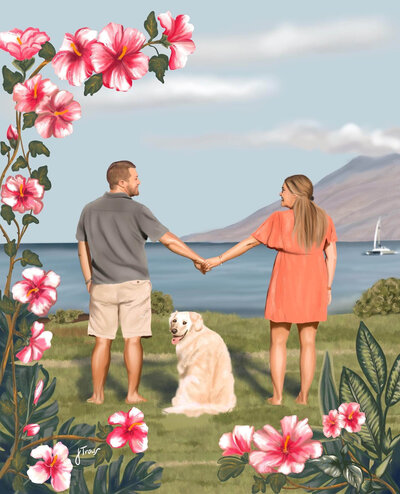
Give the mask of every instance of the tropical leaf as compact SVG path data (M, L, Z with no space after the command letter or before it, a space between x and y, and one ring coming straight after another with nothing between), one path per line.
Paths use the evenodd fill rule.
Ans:
M0 151L2 155L6 155L10 150L11 148L3 141L1 141L0 144Z
M338 408L340 403L334 380L333 373L332 365L330 359L329 353L326 351L324 358L320 379L319 386L319 398L320 404L321 414L328 415L330 411Z
M44 155L48 157L50 156L50 152L48 148L40 141L34 140L29 143L29 150L32 157L36 157L38 155Z
M150 41L155 38L158 34L158 28L154 10L153 12L152 10L148 16L144 23L144 27L150 36L149 42Z
M11 207L3 204L1 207L1 215L4 220L7 221L8 225L10 225L13 220L14 220L15 216L14 212L13 212Z
M329 476L334 478L342 476L342 470L339 458L333 455L324 455L314 460L313 459L313 463L316 467Z
M26 266L27 264L41 267L43 266L39 259L39 255L33 252L28 249L27 249L23 251L22 255L21 264L22 266Z
M365 324L361 320L356 341L356 348L357 356L360 366L372 387L376 393L381 394L385 386L387 377L387 365L385 356L382 349Z
M106 439L106 438L108 435L113 429L113 427L111 425L107 424L103 426L99 421L97 427L99 431L99 432L95 435L101 439Z
M241 457L235 456L224 456L219 459L217 463L220 465L217 475L220 481L224 482L231 478L235 478L239 476L243 471L248 461L243 461Z
M15 304L13 300L4 295L2 300L0 300L0 310L7 314L12 315L15 311Z
M347 466L346 466L343 471L343 475L346 480L350 485L354 487L359 491L363 482L363 474L361 468L360 469L357 465L351 464Z
M47 176L48 172L48 167L46 166L42 166L37 169L32 171L31 177L37 179L39 182L39 184L44 186L44 190L46 190L46 191L51 189L51 182Z
M13 72L5 66L4 65L2 69L3 79L3 87L6 92L12 95L14 86L18 83L22 83L24 79L23 75L19 72Z
M47 61L51 61L54 56L55 56L56 52L55 48L54 47L50 42L47 42L43 44L41 49L38 54L39 56Z
M391 369L387 385L385 399L386 406L392 406L400 401L400 355L398 355Z
M77 468L74 464L71 474L71 479L69 491L69 494L90 494L84 477L84 472L83 468Z
M11 168L12 168L12 171L17 171L20 169L26 168L28 165L28 163L23 156L20 155L13 164Z
M266 487L267 483L265 479L261 477L255 476L253 476L254 480L254 483L252 487L252 494L256 494L259 492L265 493L266 491Z
M286 476L280 473L275 473L277 474L270 474L268 477L269 484L273 492L277 494L280 493L283 487L286 483Z
M31 223L39 224L39 220L34 216L30 214L25 214L22 219L22 224L25 226Z
M99 91L103 85L103 83L102 74L95 74L85 81L84 85L85 87L84 92L84 96L91 95L92 95Z
M35 62L35 58L30 58L32 59L20 60L13 60L12 64L19 70L25 75L28 70L32 67Z
M378 477L382 477L384 474L392 459L393 452L391 452L377 467L375 471L375 475Z
M343 367L341 376L340 389L340 402L356 402L360 404L360 410L366 414L366 422L361 428L359 434L367 448L378 454L381 450L380 445L380 416L378 406L370 390L360 376L348 368Z
M106 460L108 463L111 459L113 454L111 447L106 443L103 443L98 446L99 450L96 454L95 459L95 467L99 466L101 464Z
M30 128L34 126L35 121L38 115L34 112L28 112L23 114L23 125L22 130L25 130L26 128Z
M4 244L3 249L4 247L4 252L10 257L14 257L17 251L16 242L16 241L14 238L13 240Z
M164 79L165 73L168 69L168 65L169 61L168 56L164 54L158 54L160 55L155 55L150 58L149 63L149 72L154 72L156 76L157 79L163 83L164 83Z

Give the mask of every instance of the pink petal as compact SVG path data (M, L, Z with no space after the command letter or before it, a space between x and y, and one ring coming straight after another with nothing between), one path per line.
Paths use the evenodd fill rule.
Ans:
M46 462L51 462L52 460L52 448L46 445L42 445L35 448L31 451L31 456L36 459L41 458Z
M235 454L241 455L242 453L238 447L237 446L233 438L233 434L231 433L224 433L221 437L219 441L219 447L224 450L223 455L224 456L236 455Z
M77 119L81 118L81 107L78 101L72 101L68 106L68 113L64 114L60 118L68 122L77 120Z
M32 349L31 345L29 345L25 347L17 353L16 352L16 357L20 360L25 364L26 364L32 361Z
M136 29L130 28L126 28L123 34L123 38L121 43L123 46L127 46L127 55L131 52L138 52L142 47L146 40L145 35Z
M38 433L40 429L40 425L38 424L28 424L23 428L23 432L27 432L27 436L34 436Z
M122 411L120 411L111 415L108 419L108 423L111 425L126 425L128 418L128 414Z
M38 180L36 179L29 178L26 183L25 189L25 193L33 194L32 195L32 196L38 199L42 198L44 194L44 186L40 184Z
M114 63L115 59L115 55L110 50L100 43L95 43L92 48L92 52L91 59L93 66L94 70L98 73L103 73Z
M53 488L56 492L60 492L64 491L69 488L71 479L71 473L70 473L66 471L63 471L55 470L51 478L51 484ZM72 468L72 463L71 465L71 470Z
M53 130L56 118L45 114L43 115L39 115L35 121L35 127L39 134L42 138L50 138L53 134Z
M99 42L104 44L107 48L114 49L114 44L120 44L123 34L123 26L116 23L111 22L107 24L99 34L98 39Z
M68 447L63 444L63 443L59 441L55 445L53 449L53 458L56 454L57 456L59 461L63 462L68 459L69 453ZM72 466L71 464L71 468L72 470Z
M135 433L135 436L130 438L129 441L129 446L133 453L137 453L144 452L148 447L148 442L147 433L146 435L142 435Z
M69 135L73 132L73 127L71 123L65 122L65 121L61 119L57 119L54 123L53 135L57 138L61 138L65 137Z
M175 22L173 38L173 42L180 41L185 41L191 38L194 29L193 25L189 23L190 17L187 15L177 15Z
M165 30L164 34L168 35L172 28L173 28L174 20L170 11L165 12L167 13L159 14L158 19L161 25Z
M308 424L308 418L307 418L300 421L298 422L291 434L291 440L294 441L300 441L300 443L302 443L312 438L313 434L311 427Z
M18 301L22 303L27 303L30 299L31 297L26 295L32 287L30 282L22 281L16 283L15 283L12 289L13 298Z
M86 44L90 42L95 40L97 36L97 31L93 30L89 28L85 27L86 28L80 28L77 32L76 30L75 36L81 44Z
M257 472L261 474L270 473L276 472L276 469L272 468L268 463L268 456L266 452L260 451L252 451L249 455L249 463Z
M43 380L39 380L36 386L34 393L34 398L33 403L36 405L42 393L44 385L44 381Z
M130 425L133 423L142 422L144 419L144 415L142 412L142 411L135 407L133 407L129 410L128 415L128 419L130 419L126 422Z
M38 461L34 466L30 466L28 470L27 469L27 474L31 482L38 484L42 484L48 480L50 476L50 470L42 461Z
M44 330L44 324L37 321L35 321L31 327L31 331L32 335L33 338L37 338Z
M129 68L130 75L132 79L136 80L144 76L148 71L149 62L149 58L146 54L140 53L135 53L131 55L126 55L123 60L124 60L124 65Z
M109 433L106 440L109 445L114 448L118 448L123 447L130 438L130 437L129 433L127 433L125 428L121 427L117 427L110 433Z
M45 316L53 304L47 299L43 297L39 299L33 300L28 307L28 310L41 317Z
M251 443L254 432L254 426L235 426L233 430L233 434L235 441L239 448L243 452L249 452L251 449Z
M73 98L73 94L68 91L62 90L61 90L52 96L52 100L54 104L57 108L64 109L72 102Z
M273 427L269 425L265 425L262 429L255 432L253 436L253 441L257 448L262 449L260 450L266 451L272 448L280 448L282 441L282 437Z
M30 280L31 281L36 285L38 284L45 275L45 271L41 269L36 267L31 267L33 268L28 268L22 271L22 275L26 280Z
M172 70L179 69L183 68L186 64L188 56L195 51L195 46L192 40L181 42L176 42L170 46L171 51L171 55L169 63L169 68Z

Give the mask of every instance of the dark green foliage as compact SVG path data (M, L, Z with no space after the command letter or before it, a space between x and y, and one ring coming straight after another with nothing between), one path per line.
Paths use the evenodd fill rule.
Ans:
M164 315L170 314L174 309L172 298L169 294L165 294L160 291L152 291L151 296L151 310L153 314Z
M3 155L7 154L10 150L11 148L3 141L1 141L0 146L0 151L2 155Z
M158 80L164 83L164 79L165 73L168 69L168 65L169 61L168 56L164 54L158 54L160 55L155 55L150 58L149 63L149 72L154 72Z
M85 81L84 85L85 87L84 92L84 96L91 95L93 95L100 90L103 85L103 83L102 74L95 74Z
M4 244L4 252L10 257L16 256L15 255L17 251L15 238L9 242Z
M18 83L22 83L24 79L23 75L19 72L13 72L10 70L5 66L4 65L2 69L3 77L3 86L4 90L10 94L12 94L14 86Z
M48 148L40 141L34 140L29 143L29 150L32 157L36 157L38 155L44 155L48 157L50 156L50 152Z
M39 56L47 61L51 61L54 56L56 53L56 51L54 47L50 42L47 42L43 44L41 49L38 54Z
M158 28L154 10L148 16L144 23L144 26L150 37L149 41L153 40L158 34Z
M58 309L55 314L48 314L48 317L50 321L58 324L71 323L75 321L78 317L79 315L84 313L80 310L66 310Z
M31 265L35 266L42 267L42 263L40 262L38 254L37 254L33 252L28 249L25 249L22 254L21 264L22 266Z
M35 61L35 58L30 58L32 59L20 60L13 60L12 64L19 70L21 71L25 78L25 76L26 72L31 68Z
M23 156L19 156L14 163L13 162L12 169L13 171L17 171L20 169L26 168L29 165Z
M387 279L382 279L376 282L373 286L363 293L360 299L354 305L353 311L359 318L368 317L376 314L380 315L393 314L400 314L400 279L392 277Z
M42 166L37 169L38 170L33 170L31 176L33 178L38 180L40 184L44 186L44 190L46 190L46 191L51 189L51 183L47 175L48 173L48 167L46 166Z
M9 226L14 219L15 217L14 211L13 213L11 206L5 205L3 204L1 207L1 213L0 213L3 219L7 221L7 222Z
M34 112L23 113L23 125L22 130L25 130L26 128L30 128L34 126L35 121L38 115Z
M230 478L234 478L239 476L243 471L245 467L248 462L248 454L246 454L241 457L237 456L225 456L220 458L217 463L220 465L217 475L220 481L226 481Z
M273 492L277 494L280 493L283 487L286 483L286 476L280 473L275 473L277 474L270 474L268 477L269 485L270 485Z
M39 220L34 216L30 214L25 214L22 219L22 224L25 226L31 223L35 223L38 224L39 222Z

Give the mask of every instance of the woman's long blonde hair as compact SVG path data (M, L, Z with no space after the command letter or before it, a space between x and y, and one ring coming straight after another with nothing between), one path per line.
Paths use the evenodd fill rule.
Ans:
M323 240L327 229L328 223L325 211L316 205L313 201L313 186L309 178L304 175L294 175L286 178L284 182L291 193L297 196L293 206L294 218L294 225L293 234L296 233L298 244L303 247L308 251L314 243L319 246Z

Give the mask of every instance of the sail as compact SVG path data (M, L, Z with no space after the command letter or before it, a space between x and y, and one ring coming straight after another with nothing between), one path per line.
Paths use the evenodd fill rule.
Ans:
M378 221L377 221L374 238L374 244L373 248L376 249L377 247L377 241L378 243L378 247L381 247L380 232L381 217L379 217Z

